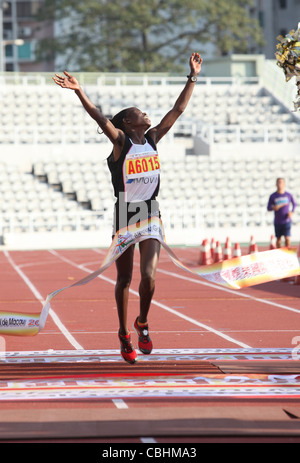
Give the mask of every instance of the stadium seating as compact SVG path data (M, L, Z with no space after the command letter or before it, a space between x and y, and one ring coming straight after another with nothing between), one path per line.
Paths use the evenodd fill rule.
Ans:
M200 85L195 89L194 100L202 103L190 104L182 117L174 128L172 135L190 137L197 132L203 133L213 126L215 143L236 141L236 127L242 128L240 142L257 141L264 137L262 126L269 129L270 141L280 141L283 136L293 141L300 141L299 121L284 105L280 104L261 86L255 84L248 86L220 85ZM97 134L95 124L86 114L74 93L68 91L62 92L56 87L50 85L26 88L26 90L20 86L6 86L0 93L2 104L0 110L0 121L2 129L0 133L0 144L102 143L104 138ZM129 86L117 87L112 85L100 90L96 87L87 86L87 91L91 100L102 109L103 113L110 117L125 107L136 106L149 113L153 123L157 123L164 114L171 108L182 89L182 85L155 85L147 87L139 86ZM30 119L30 124L25 123Z
M300 165L300 160L296 157L288 161L282 160L275 163L271 160L241 160L235 163L231 160L214 161L208 162L204 157L187 156L185 160L174 164L171 159L161 160L162 168L160 201L163 208L168 209L172 204L176 210L176 204L181 203L182 207L194 204L199 214L206 220L206 215L213 215L213 219L207 219L206 226L212 226L223 225L232 226L240 224L257 226L262 223L272 224L273 216L266 212L266 205L270 194L274 191L276 178L280 173L287 178L288 187L292 190L296 197L300 196L300 179L298 174ZM86 161L83 166L75 162L68 164L62 161L34 165L34 175L39 176L47 176L49 184L56 185L61 183L62 191L66 196L73 196L84 207L88 207L94 211L108 211L112 209L114 200L109 171L104 163ZM218 210L226 208L226 219L218 214ZM212 208L217 208L214 215ZM298 215L295 219L299 223ZM240 213L245 208L244 213Z
M0 233L3 237L4 233L13 232L42 231L51 231L76 229L76 222L74 223L74 217L87 217L84 207L74 200L69 198L46 183L39 180L30 173L24 173L19 171L17 167L2 163L0 167L0 197L1 201L0 220ZM77 222L77 229L80 228Z
M282 175L287 181L287 189L293 193L296 199L300 198L299 155L285 153L286 143L300 144L300 120L257 82L251 85L224 84L204 85L200 83L196 88L193 100L168 137L166 143L181 143L186 154L175 158L161 154L162 171L160 201L166 228L210 229L240 227L263 227L272 225L273 214L266 212L266 205L270 194L275 190L275 178ZM89 146L106 143L106 138L98 133L95 122L87 116L75 94L52 85L7 85L0 88L0 94L2 103L0 110L0 146L13 146L17 151L26 146L33 147L40 146L40 156L32 162L31 171L24 172L18 166L2 161L0 176L1 209L0 214L0 236L12 232L93 230L111 226L114 197L106 162L89 156ZM176 83L163 85L161 81L159 85L107 85L103 88L87 85L86 91L93 102L101 107L103 112L109 117L125 107L137 106L148 112L154 125L171 108L183 86ZM257 141L282 145L282 157L248 156L237 158L237 153L229 150L231 145L251 143L254 151ZM211 143L229 146L228 155L217 159L195 154L193 150L192 138L196 133ZM45 156L43 146L68 147L69 154L73 146L87 146L85 155L80 160L67 156ZM300 215L297 211L294 218L295 225L300 226ZM162 153L168 152L168 144L161 147Z

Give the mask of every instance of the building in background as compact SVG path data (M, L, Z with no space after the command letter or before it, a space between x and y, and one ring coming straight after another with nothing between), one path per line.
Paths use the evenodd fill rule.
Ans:
M292 29L297 29L298 23L300 20L300 0L255 0L255 5L252 10L252 14L257 17L264 33L265 41L266 42L264 47L253 49L251 53L263 53L267 59L275 59L274 56L277 42L275 38L279 35L285 35Z
M36 62L35 53L35 47L38 40L47 37L53 37L54 33L54 29L53 25L45 25L40 23L35 19L40 5L44 0L14 0L6 1L0 0L0 14L2 29L0 26L1 56L1 67L3 71L34 72L51 72L54 68L54 62Z

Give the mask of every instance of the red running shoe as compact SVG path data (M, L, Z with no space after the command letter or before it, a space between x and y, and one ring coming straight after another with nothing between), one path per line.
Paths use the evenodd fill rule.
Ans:
M148 324L145 324L141 326L138 323L138 317L137 317L134 323L133 327L135 331L139 338L138 345L139 349L143 354L148 355L151 353L153 346L152 342L149 336L149 333Z
M120 335L120 333L118 333L119 338L120 342L121 354L123 358L127 363L132 364L136 363L138 360L137 354L131 342L131 336L129 332L127 335Z

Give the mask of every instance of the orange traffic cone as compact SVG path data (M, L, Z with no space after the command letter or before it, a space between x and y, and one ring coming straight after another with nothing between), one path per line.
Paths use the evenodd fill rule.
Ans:
M216 246L214 254L214 263L217 263L222 262L223 258L222 247L220 241L217 241L216 244Z
M201 248L201 252L199 264L202 265L209 265L212 263L211 252L209 243L207 239L204 239Z
M294 282L295 285L300 285L300 274L296 276ZM300 261L300 246L299 244L298 253L298 257Z
M235 243L234 251L233 253L233 257L239 257L243 254L241 254L241 249L239 243Z
M224 260L228 260L232 258L232 252L230 238L227 238L226 241L224 251Z
M251 237L249 249L249 254L252 254L258 252L258 248L254 238L252 235Z
M270 250L276 249L276 239L274 235L271 235L270 248Z

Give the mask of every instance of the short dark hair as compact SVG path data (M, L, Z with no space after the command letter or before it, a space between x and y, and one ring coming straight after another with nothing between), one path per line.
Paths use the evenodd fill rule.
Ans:
M115 115L110 121L115 127L125 132L125 128L124 126L123 119L126 118L128 110L128 108L126 109L124 109ZM103 134L103 131L99 131L100 127L99 126L97 130L100 135Z
M118 113L111 119L110 120L113 125L117 128L124 131L125 132L124 124L123 119L126 118L128 112L128 108L126 109L124 109Z

